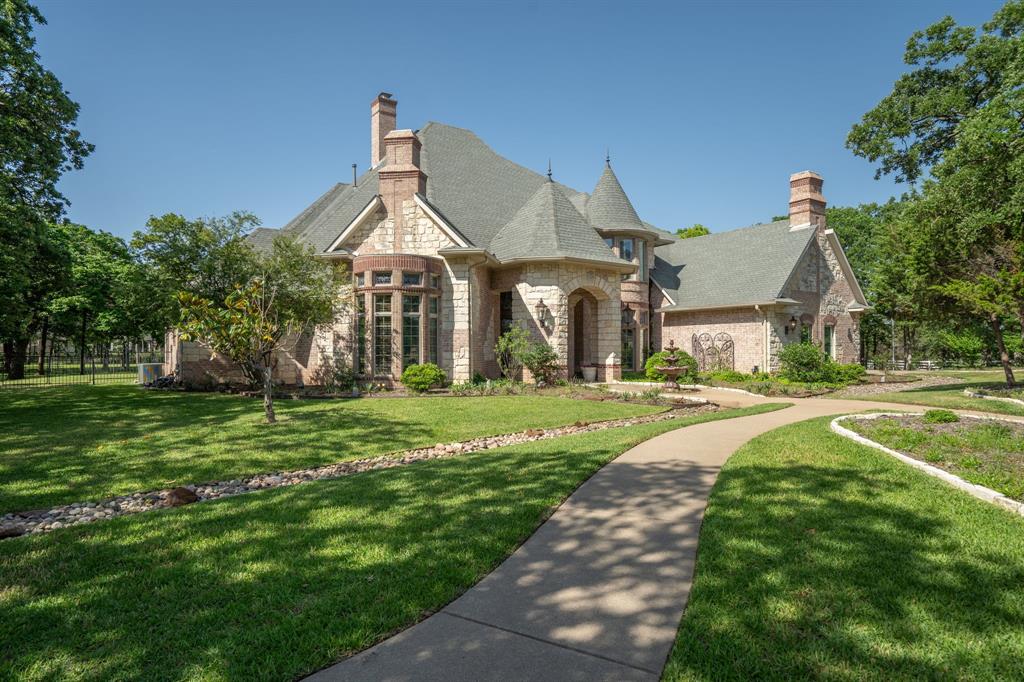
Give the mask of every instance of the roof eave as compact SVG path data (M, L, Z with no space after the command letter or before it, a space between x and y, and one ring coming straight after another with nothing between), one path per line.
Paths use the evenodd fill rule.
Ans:
M574 256L569 256L555 255L557 256L533 257L519 257L499 260L500 265L513 265L531 262L563 262L584 264L592 266L596 265L619 272L630 273L637 271L638 267L636 264L624 261L618 262Z
M678 305L668 306L664 306L654 310L658 313L685 312L694 312L716 310L755 308L773 306L786 306L800 303L792 299L777 298L771 300L724 304L717 304L705 306L682 306Z
M489 264L496 265L500 263L490 252L485 249L474 247L450 247L437 250L438 255L446 259L461 257L481 257Z

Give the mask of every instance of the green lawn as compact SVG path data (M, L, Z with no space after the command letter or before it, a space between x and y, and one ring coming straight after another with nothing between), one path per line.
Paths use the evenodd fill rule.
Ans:
M966 480L995 490L1017 500L1024 501L1024 430L1004 422L963 418L959 422L944 424L928 424L915 417L896 418L883 417L870 420L847 419L844 425L867 438L918 459L940 467Z
M19 390L0 393L0 513L110 497L114 495L191 483L229 479L247 474L300 468L494 434L653 413L664 408L552 397L518 396L479 398L382 398L340 401L323 400L277 401L279 424L270 427L262 423L262 406L258 401L229 395L148 391L132 386L84 386L41 390Z
M805 679L850 680L933 679L992 680L1024 679L1024 519L971 497L888 456L830 433L827 418L783 427L749 442L727 462L713 491L703 524L693 590L664 679L669 681L696 680Z
M688 418L548 440L251 494L174 509L162 510L0 542L0 679L149 680L290 680L363 649L447 603L501 562L569 493L606 462L644 439L689 424L779 409L779 404L768 404L745 409L700 414Z
M964 388L983 388L997 386L1002 382L1005 387L1004 375L1001 369L969 369L967 370L938 370L931 372L908 372L907 374L923 377L934 376L947 376L959 379L964 383L915 388L909 390L859 396L841 396L845 399L873 400L954 409L973 410L1019 416L1024 416L1024 407L1010 403L968 397L963 394ZM1014 370L1019 381L1024 381L1024 368Z

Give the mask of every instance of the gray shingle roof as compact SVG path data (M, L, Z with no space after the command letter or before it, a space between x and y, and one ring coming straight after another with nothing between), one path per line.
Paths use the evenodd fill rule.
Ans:
M477 247L490 249L491 241L548 179L544 176L517 164L497 154L471 131L430 121L418 134L422 143L421 166L427 177L427 199L443 213L459 231ZM555 183L569 197L578 197L581 193L563 185Z
M358 180L356 185L337 185L320 198L317 203L322 202L319 209L307 215L312 206L290 222L291 230L301 239L309 243L318 251L323 251L333 242L379 191L378 176L377 169L365 172Z
M651 276L675 303L666 305L666 309L680 309L740 305L769 302L780 297L790 276L807 246L815 237L815 229L790 230L789 220L786 220L681 240L655 249L655 266Z
M627 196L610 165L607 165L592 194L586 204L586 215L591 225L598 229L606 229L615 230L619 229L640 230L646 229Z
M342 183L337 183L294 218L281 229L301 235L304 231L323 214L324 210L332 203L345 195L345 190L352 186Z
M252 231L246 238L246 240L252 248L258 251L265 252L270 251L275 237L281 234L281 230L263 227L259 227Z
M515 163L497 154L471 131L430 121L417 133L422 145L421 166L427 177L426 199L475 247L491 250L491 242L548 180L542 175ZM337 184L282 228L313 245L318 250L324 250L333 242L379 190L377 169L370 169L354 185ZM586 210L588 195L556 182L557 187L580 215ZM576 256L587 258L595 254L588 252ZM591 243L581 247L587 250L593 247ZM637 218L641 230L645 225ZM666 233L656 232L660 238ZM565 241L566 249L572 241Z
M536 258L573 258L594 262L621 265L626 263L617 258L555 183L549 181L544 183L490 242L490 250L500 262Z

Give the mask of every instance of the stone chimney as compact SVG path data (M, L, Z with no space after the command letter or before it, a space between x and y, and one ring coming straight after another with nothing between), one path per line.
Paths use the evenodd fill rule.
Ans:
M789 215L791 228L810 226L820 229L825 229L825 211L826 203L822 193L823 180L821 176L812 171L804 171L791 175L790 182L791 191L789 206Z
M404 209L411 207L415 193L426 195L426 177L420 167L421 142L412 130L394 130L383 139L388 163L379 170L379 193L389 216L394 222L396 243L400 245L404 223Z
M385 145L385 138L396 129L397 115L397 101L393 100L391 93L380 92L371 105L371 168L376 167L384 157L386 152Z

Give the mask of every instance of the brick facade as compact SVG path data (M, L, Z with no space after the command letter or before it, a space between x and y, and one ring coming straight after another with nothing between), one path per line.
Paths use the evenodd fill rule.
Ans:
M623 370L641 370L648 351L660 350L671 341L692 354L694 336L732 340L732 365L736 370L777 369L780 348L801 338L793 319L807 320L813 341L823 342L826 326L835 330L835 359L853 363L860 353L857 321L846 309L854 300L854 288L844 275L825 230L821 176L808 171L791 176L790 224L816 231L818 238L801 260L781 296L796 303L727 309L657 312L670 303L659 288L650 284L656 245L668 244L664 236L643 227L630 205L625 214L630 224L610 219L596 228L615 257L622 253L646 270L631 274L612 258L550 259L543 253L533 262L517 256L502 264L484 250L470 247L425 198L430 180L421 166L421 140L415 131L396 129L396 101L382 92L371 105L371 159L378 172L379 187L374 210L346 230L344 242L332 245L334 256L348 260L354 287L344 295L347 305L334 323L292 343L275 357L275 379L284 384L314 384L329 365L339 361L366 370L379 380L391 381L399 377L406 362L435 360L452 381L466 381L477 373L493 378L499 375L494 348L502 329L502 300L511 300L511 322L524 327L535 341L547 342L554 348L566 376L590 366L596 367L599 381L618 378ZM165 368L189 383L239 382L243 377L236 366L195 343L182 343L173 335L168 338ZM619 205L629 202L608 166L601 182L610 178L619 194ZM626 343L632 338L633 360L623 367ZM583 213L600 204L592 196Z

